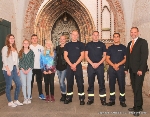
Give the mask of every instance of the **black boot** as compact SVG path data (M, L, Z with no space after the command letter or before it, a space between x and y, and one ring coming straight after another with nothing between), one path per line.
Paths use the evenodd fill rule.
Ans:
M60 100L61 101L65 101L66 99L66 94L61 94L62 96Z
M115 102L110 101L108 104L107 102L107 106L111 106L115 105Z
M101 104L104 106L106 106L107 105L106 100L101 100Z
M80 105L84 105L85 104L84 100L80 100Z
M68 104L72 102L72 99L65 98L67 99L64 101L64 104Z

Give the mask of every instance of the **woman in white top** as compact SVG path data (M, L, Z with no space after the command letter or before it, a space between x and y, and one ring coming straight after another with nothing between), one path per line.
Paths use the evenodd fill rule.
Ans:
M6 36L5 46L2 49L2 56L3 68L2 68L5 79L6 85L6 90L5 88L6 95L8 102L8 106L13 107L15 107L19 105L19 106L24 105L18 101L18 98L21 86L21 82L19 76L20 75L18 67L18 54L15 42L15 38L14 35L10 34ZM15 83L16 87L14 94L14 103L11 99L11 94L10 90L11 91L12 79Z

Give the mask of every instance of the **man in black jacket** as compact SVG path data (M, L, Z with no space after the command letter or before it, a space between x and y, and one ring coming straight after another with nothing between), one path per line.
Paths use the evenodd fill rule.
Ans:
M66 71L67 65L67 64L64 58L64 47L66 43L66 39L65 35L63 35L61 36L59 42L60 40L60 46L59 44L56 48L57 58L56 56L57 61L56 59L57 63L56 68L57 69L57 73L59 80L60 87L61 91L61 95L62 95L60 99L60 101L65 101L66 97L66 84L65 83L66 73L67 69Z
M134 116L139 116L139 111L140 111L144 110L142 108L143 104L142 89L145 73L147 68L148 50L148 44L146 40L139 37L139 31L137 27L132 27L130 31L130 34L132 38L132 41L129 42L127 47L127 51L125 67L125 73L127 73L129 69L130 75L131 83L134 95L134 104L133 108L129 108L128 110L130 111L134 111Z

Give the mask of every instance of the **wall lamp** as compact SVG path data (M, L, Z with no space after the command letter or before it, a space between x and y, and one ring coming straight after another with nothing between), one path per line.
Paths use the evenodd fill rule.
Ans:
M4 19L0 18L0 22L4 21L2 20Z

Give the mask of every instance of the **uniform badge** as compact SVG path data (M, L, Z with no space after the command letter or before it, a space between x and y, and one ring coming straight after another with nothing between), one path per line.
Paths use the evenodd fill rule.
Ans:
M76 47L76 49L79 49L79 47Z

